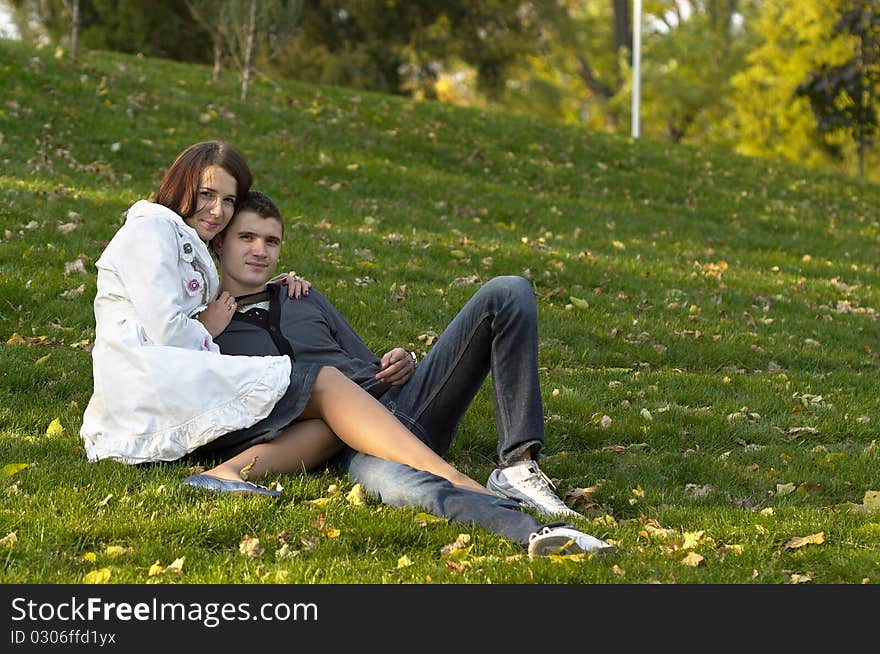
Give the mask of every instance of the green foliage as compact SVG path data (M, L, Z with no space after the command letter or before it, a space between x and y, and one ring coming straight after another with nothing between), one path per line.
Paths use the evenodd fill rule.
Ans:
M796 95L797 87L822 65L837 66L853 56L852 39L833 31L838 15L836 4L817 0L799 0L795 2L768 0L762 3L755 29L762 43L747 55L747 69L733 77L732 84L736 91L733 114L728 128L732 133L736 151L746 154L782 158L814 166L840 167L851 170L855 161L853 140L845 133L826 134L822 143L817 136L815 122L808 99ZM829 152L829 145L844 157L845 163L842 167Z
M841 16L834 28L835 34L848 34L856 41L852 58L835 66L824 64L796 88L796 94L808 98L817 121L817 130L820 135L837 134L842 131L848 132L858 149L860 177L864 175L864 151L871 145L878 126L876 109L878 89L880 82L880 16L877 12L877 2L866 3L862 0L850 0L843 5ZM842 152L839 144L825 141L834 155L840 157Z
M480 88L495 96L504 86L506 68L520 55L533 49L534 33L529 12L523 11L519 0L481 0L477 1L449 0L442 2L418 3L389 0L307 0L304 5L298 32L276 65L276 70L283 75L297 79L398 94L404 92L409 84L419 88L436 76L438 66L457 58L475 67Z
M713 149L629 139L502 112L486 112L338 88L256 80L247 105L238 102L238 77L228 72L209 85L206 67L100 52L85 53L77 63L25 44L0 41L0 427L0 582L77 583L106 568L109 583L650 583L877 583L878 519L870 499L877 488L880 281L875 254L880 238L877 184ZM89 348L94 339L95 262L133 200L149 196L174 156L191 142L220 136L247 153L258 188L276 197L287 221L281 269L295 269L324 290L377 352L399 345L424 353L479 283L499 274L520 274L531 280L538 301L547 450L541 465L584 516L577 526L622 546L618 560L527 559L519 547L480 529L427 520L417 510L346 501L352 482L333 471L268 476L285 487L282 501L201 495L179 485L191 470L179 463L142 467L86 462L78 433L91 389ZM480 481L494 468L496 434L488 385L464 421L449 459ZM472 550L458 560L439 553L463 532L471 536ZM252 559L242 553L243 540L257 537L264 552Z
M80 0L80 47L113 50L121 52L196 62L211 61L210 39L203 29L193 20L184 3L178 0ZM19 7L19 28L24 27L23 35L29 33L26 24L37 18L39 27L54 43L67 43L70 32L70 16L65 7L64 0L13 0L13 4Z

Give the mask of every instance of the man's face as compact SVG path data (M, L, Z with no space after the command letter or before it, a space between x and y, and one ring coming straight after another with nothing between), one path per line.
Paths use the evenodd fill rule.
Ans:
M236 295L261 291L270 278L274 276L279 257L282 240L282 227L280 221L274 218L265 218L254 212L246 210L236 213L222 237L215 240L214 247L220 261L224 288Z

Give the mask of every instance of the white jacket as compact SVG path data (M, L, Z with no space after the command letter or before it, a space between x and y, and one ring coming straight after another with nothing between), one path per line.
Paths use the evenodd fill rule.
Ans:
M291 364L287 357L223 356L202 323L193 318L216 296L219 286L218 274L207 247L179 215L161 205L139 200L129 209L125 224L118 230L98 260L97 292L94 304L96 336L92 354L94 391L83 418L81 434L90 461L108 458L128 463L175 460L223 434L247 427L268 415L289 384Z

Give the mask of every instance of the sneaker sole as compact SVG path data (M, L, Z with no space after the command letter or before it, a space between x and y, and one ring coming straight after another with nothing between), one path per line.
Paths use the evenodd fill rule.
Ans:
M618 553L619 549L614 546L603 547L590 550L584 550L576 544L575 539L562 536L542 539L541 546L533 551L529 547L529 557L535 557L553 555L566 555L582 553L586 553L596 557L607 557Z

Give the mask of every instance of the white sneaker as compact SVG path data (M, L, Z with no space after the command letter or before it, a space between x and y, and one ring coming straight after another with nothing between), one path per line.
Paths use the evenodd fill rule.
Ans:
M538 556L545 556L553 554L574 554L584 552L603 556L616 552L617 548L602 540L568 526L556 526L550 525L542 528L539 532L533 533L529 536L528 555L532 558Z
M532 460L525 460L501 469L495 469L490 475L485 486L497 495L518 501L525 508L534 509L547 517L566 516L584 517L571 509L550 490L556 487L549 478L540 470L536 462Z

